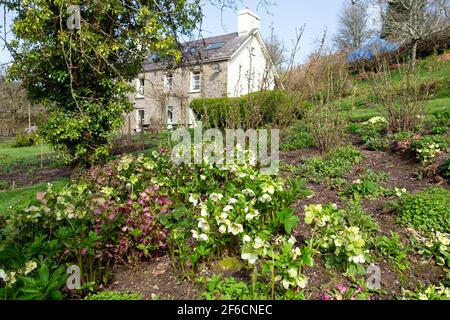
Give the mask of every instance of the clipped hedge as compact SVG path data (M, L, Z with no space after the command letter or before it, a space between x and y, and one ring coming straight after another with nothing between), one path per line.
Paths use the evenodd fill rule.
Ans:
M296 105L294 98L288 95L285 91L278 90L276 91L266 91L253 93L237 98L204 98L194 99L191 103L190 107L195 112L198 119L204 122L206 126L221 128L234 127L247 127L251 124L257 127L261 127L271 124L279 124L287 119L291 121L299 117L299 109Z

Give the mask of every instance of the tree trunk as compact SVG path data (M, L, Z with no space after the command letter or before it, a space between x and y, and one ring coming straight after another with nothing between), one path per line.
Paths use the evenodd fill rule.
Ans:
M416 65L417 51L418 41L416 40L414 40L411 53L411 66L412 70L415 70Z

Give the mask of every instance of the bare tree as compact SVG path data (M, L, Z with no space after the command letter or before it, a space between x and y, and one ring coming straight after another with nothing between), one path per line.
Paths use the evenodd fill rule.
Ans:
M430 36L443 31L450 27L450 20L448 15L450 4L450 0L387 0L387 9L383 14L383 19L385 32L392 37L402 42L411 43L411 66L414 70L416 64L417 48L418 42L428 39Z
M270 28L270 36L265 40L265 44L270 58L277 71L281 71L285 69L285 65L287 62L286 52L286 48L283 42L275 32L273 24Z
M359 48L369 39L371 33L369 29L369 20L367 7L364 1L353 0L345 3L339 20L339 28L335 37L334 41L337 47L341 50L351 50Z

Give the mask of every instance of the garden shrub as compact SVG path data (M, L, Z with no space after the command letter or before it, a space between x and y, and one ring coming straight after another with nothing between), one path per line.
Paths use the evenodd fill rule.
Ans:
M320 103L313 108L307 111L304 118L311 136L315 139L315 143L319 150L324 153L329 151L339 145L341 145L345 135L345 131L348 120L348 113L338 107L331 104L326 104Z
M398 202L391 203L389 207L393 209L402 224L410 226L418 230L429 232L435 231L446 232L450 229L450 212L449 208L450 198L450 191L439 187L434 187L424 191L411 195L406 193Z
M443 233L438 231L429 233L425 236L413 230L413 236L417 243L417 247L419 254L423 255L427 259L434 258L436 264L443 267L448 271L448 268L450 268L450 233Z
M28 134L23 134L17 135L15 139L15 143L13 145L14 148L18 148L32 146L36 144L40 141L39 137L37 133L26 133Z
M219 98L195 99L191 102L190 106L200 120L204 122L206 127L214 127L219 129L234 128L253 128L260 127L272 124L284 124L284 122L290 123L297 118L299 111L293 98L288 95L285 91L277 90L273 91L256 92L237 98Z
M426 136L416 140L412 144L412 149L415 153L418 159L422 164L426 164L440 153L446 150L448 146L448 142L446 138L442 136L437 135L435 136Z
M305 207L305 223L312 226L313 232L313 236L309 241L309 245L315 248L320 252L325 255L326 261L326 266L329 268L336 266L344 269L347 273L353 275L366 273L363 264L369 259L369 251L366 246L366 237L357 226L348 226L345 216L346 216L345 210L339 210L335 204L323 206L319 204L317 205L310 205Z

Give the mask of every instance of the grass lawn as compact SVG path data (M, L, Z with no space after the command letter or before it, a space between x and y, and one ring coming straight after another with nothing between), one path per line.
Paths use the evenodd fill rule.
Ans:
M43 183L32 186L17 189L3 192L0 192L0 215L4 215L10 207L23 203L28 200L31 200L35 198L37 192L47 191L47 183ZM68 183L68 179L63 179L52 182L55 186L63 186Z
M48 146L44 145L16 148L13 147L14 142L14 138L5 138L1 137L0 140L0 173L9 172L15 167L13 166L20 165L29 168L39 168L41 159L40 160L41 152L44 154L44 160L47 164L49 159L54 158L51 150Z
M380 111L375 108L356 108L355 110L351 111L350 116L350 120L353 122L359 122L368 120L373 117L380 115ZM427 101L427 107L426 114L428 115L433 113L437 111L448 109L450 108L450 98L438 98L440 99L435 99Z

